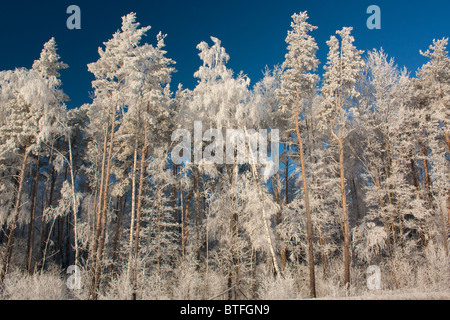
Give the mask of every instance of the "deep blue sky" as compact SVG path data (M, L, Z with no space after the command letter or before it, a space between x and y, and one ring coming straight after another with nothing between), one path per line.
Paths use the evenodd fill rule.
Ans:
M285 38L294 12L307 10L312 24L319 27L314 34L319 46L320 71L322 72L327 52L326 42L335 31L345 26L353 26L357 47L365 51L382 47L401 66L406 66L413 74L427 60L418 53L420 49L425 50L434 38L448 37L450 33L450 2L446 0L408 1L377 0L331 1L305 0L283 1L227 0L218 2L193 0L140 1L132 0L113 1L57 0L44 1L40 0L30 1L17 0L13 1L2 1L0 5L0 71L17 67L31 67L34 60L38 58L43 44L54 35L59 47L59 53L70 68L61 72L64 90L72 98L69 107L76 107L90 101L92 75L87 70L87 64L98 59L97 48L110 38L121 25L121 16L136 11L138 21L144 26L153 26L144 42L153 43L159 30L168 35L166 40L168 56L176 61L177 72L173 78L172 88L176 89L178 83L183 83L184 87L193 88L196 83L193 73L198 69L200 62L196 45L203 40L209 41L210 36L218 37L231 57L228 65L237 73L241 70L251 78L253 84L260 79L264 67L282 63L286 50ZM81 8L81 30L68 30L66 26L66 8L74 3ZM366 26L366 9L373 3L381 8L381 30L369 30Z

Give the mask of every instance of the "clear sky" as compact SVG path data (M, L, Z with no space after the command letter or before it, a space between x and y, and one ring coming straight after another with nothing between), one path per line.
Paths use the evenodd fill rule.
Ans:
M180 0L134 0L108 1L64 0L4 1L0 1L0 71L24 66L30 68L34 60L38 58L44 43L54 36L59 47L59 53L70 68L61 72L64 91L71 97L68 107L76 107L90 101L92 75L87 70L87 64L98 59L97 48L110 38L121 25L121 16L136 11L138 21L144 26L153 26L144 41L155 44L156 34L160 31L167 34L166 43L167 56L175 60L178 72L173 77L172 89L176 89L178 82L191 89L197 84L193 74L201 64L196 46L201 40L209 41L210 36L218 37L230 56L229 66L237 73L242 70L254 83L261 79L263 69L283 62L286 51L285 39L293 13L307 10L310 17L310 23L319 27L314 33L319 47L320 73L326 60L327 50L326 42L335 31L345 26L354 26L355 45L363 51L382 47L401 66L406 66L413 74L427 60L419 54L419 49L426 50L432 40L450 36L450 0L409 1L397 0L354 0L350 1L306 0L284 1L226 0L220 1ZM66 12L67 7L74 4L81 8L81 30L69 30L66 26L66 21L69 16ZM366 12L367 7L373 4L381 8L381 30L370 30L365 26L369 16Z

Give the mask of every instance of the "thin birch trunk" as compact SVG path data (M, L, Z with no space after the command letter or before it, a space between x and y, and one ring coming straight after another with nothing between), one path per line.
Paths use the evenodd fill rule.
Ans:
M275 252L272 240L270 233L268 222L268 218L263 204L262 208L262 213L265 233L267 242L269 247L269 251L272 259L276 274L281 277L283 277ZM254 179L257 186L258 191L260 198L261 202L264 199L260 183L259 182L259 178L255 164L250 163L251 168ZM247 134L247 130L244 126L245 134Z

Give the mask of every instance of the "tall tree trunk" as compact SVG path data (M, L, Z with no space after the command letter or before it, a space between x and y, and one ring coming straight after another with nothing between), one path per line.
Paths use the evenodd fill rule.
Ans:
M100 182L98 195L97 210L95 219L94 223L95 227L93 231L94 237L91 253L91 266L90 273L91 279L90 292L89 297L94 300L97 298L96 277L96 273L98 261L98 255L97 255L99 243L99 237L101 230L102 206L103 189L104 185L105 170L105 166L107 150L108 135L109 123L105 126L104 139L102 153L102 158L100 172ZM113 125L114 127L114 120Z
M78 265L79 254L78 241L78 232L77 219L78 207L76 202L75 187L74 165L73 160L72 148L72 144L70 136L70 132L68 136L69 156L69 162L71 181L72 206L73 218L74 241L74 247L75 251L74 258L74 265Z
M326 244L324 236L321 231L320 233L319 231L319 242L322 247L321 254L321 260L323 272L323 276L326 281L327 278L327 259L325 251L325 249L324 249Z
M43 268L45 263L44 250L47 246L47 243L50 230L50 222L46 220L46 218L44 215L45 210L52 205L53 201L53 196L56 182L58 173L53 166L52 168L50 189L47 195L48 188L46 185L46 196L47 198L42 210L43 214L41 221L40 240L39 260L41 264L41 269ZM50 174L47 183L47 186L49 182ZM35 270L37 267L35 265Z
M314 257L312 239L312 225L310 211L309 198L309 194L307 182L306 177L306 171L304 157L303 142L300 133L298 120L299 114L299 93L297 88L296 93L297 97L295 117L295 125L297 138L299 145L300 160L301 164L302 176L303 191L305 207L306 214L307 220L307 231L308 253L309 274L310 278L310 297L312 298L316 297L315 273L314 268Z
M289 201L289 160L288 153L289 147L287 143L286 144L286 157L285 176L285 204L288 205Z
M448 133L445 133L445 138L447 146L450 152L450 138Z
M135 227L136 200L136 179L137 159L137 155L138 143L137 138L135 142L134 152L132 178L132 184L131 207L131 217L129 235L129 254L127 270L127 277L132 284L132 276L131 271L133 262L133 247L134 249L133 243Z
M50 237L51 237L54 225L57 220L55 216L52 223L47 225L47 228L46 235L48 235L45 241L45 245L43 249L42 260L41 270L40 272L42 273L45 267L46 257L48 245L50 241Z
M423 162L424 171L424 175L426 195L427 202L429 206L429 208L432 208L432 197L431 186L430 169L431 169L427 159L428 157L428 151L425 145L425 144L422 143L421 150L422 148L422 153L424 157ZM432 210L432 214L434 215L434 210Z
M200 257L201 245L200 224L200 177L198 168L196 168L195 177L195 181L194 185L196 189L195 199L196 203L196 234L197 238L196 249L196 255L198 263L198 268L200 265Z
M162 212L161 205L161 197L159 191L156 191L157 195L155 196L157 197L156 202L157 230L157 237L156 235L157 241L157 258L156 256L157 264L157 271L160 275L161 269L161 264L162 248L161 243L162 227L162 223L163 225L161 210Z
M228 293L228 299L233 300L237 299L237 294L235 286L237 285L238 281L237 275L239 267L238 263L236 246L238 239L238 218L236 202L236 198L233 193L230 205L230 220L229 224L230 238L230 268L228 272L228 288L230 289ZM229 175L232 193L236 191L236 180L237 172L238 168L236 163L234 163L231 169Z
M58 219L59 224L58 225L58 246L57 257L56 259L61 267L64 267L63 261L64 261L64 254L63 248L64 240L65 228L66 220L66 216L59 216ZM68 167L66 164L64 167L64 181L67 181L68 171Z
M350 282L350 236L347 206L345 187L344 164L343 141L341 137L338 141L339 149L339 154L340 176L340 181L341 197L343 213L344 233L344 284L349 286Z
M35 218L36 214L37 198L37 190L39 181L40 161L40 152L39 150L37 157L35 166L35 170L33 178L32 204L31 209L30 216L30 220L28 232L27 249L26 264L26 268L30 275L34 271L33 264L33 256L34 238Z
M59 216L58 219L58 241L57 243L58 247L56 259L60 267L63 267L63 248L64 232L65 228L64 228L66 216Z
M95 238L93 250L94 255L96 256L98 244L101 225L102 207L103 202L102 202L104 190L105 168L106 159L107 153L107 148L109 128L109 123L105 127L104 139L102 151L102 157L100 173L100 182L98 196L97 209L97 213L95 223L94 238Z
M134 244L133 258L132 283L133 288L132 299L136 301L137 293L136 294L137 287L136 279L137 273L137 264L139 248L140 234L140 225L142 205L143 199L143 195L145 184L146 169L145 162L147 157L148 147L148 123L146 121L144 131L144 142L141 154L140 167L139 185L137 201L136 208L136 220L135 222L136 226Z
M418 174L416 169L415 162L412 156L412 151L410 154L410 160L411 172L413 179L413 183L415 188L416 196L419 200L420 196L419 194L420 190ZM420 225L419 232L419 236L422 248L423 247L425 246L425 237L424 237L422 224L423 223L419 222L419 227Z
M29 151L29 147L26 145L24 152L20 174L19 180L19 184L17 193L13 216L13 220L10 226L8 234L8 239L3 254L0 269L0 291L2 290L4 281L7 271L9 262L12 254L14 234L17 226L17 222L19 214L20 207L23 188L25 176L26 164L28 156Z
M450 237L450 189L447 194L446 202L447 212L447 236Z
M195 188L195 182L194 184L189 192L187 197L185 209L182 208L183 213L183 225L182 246L182 252L183 256L186 254L185 249L186 251L186 246L188 234L189 222L189 214L190 204L193 196L193 192Z
M96 281L96 286L95 299L97 299L97 290L99 289L101 280L102 272L102 266L106 235L107 221L108 206L109 194L109 187L111 171L112 163L112 154L114 141L115 125L114 116L111 125L110 138L108 152L106 169L106 173L104 181L104 185L103 200L101 218L101 231L99 241L97 260Z
M112 153L115 126L114 113L112 113L111 116L110 121L106 127L102 156L101 178L97 212L96 229L94 237L93 258L93 263L91 269L91 277L92 275L91 286L90 299L95 300L98 298L98 291L100 284L100 280L102 268L102 261L106 227L106 219L108 195L108 190L110 174ZM109 148L108 145L108 129L110 129L109 140Z
M73 265L75 263L71 263L71 246L72 248L71 241L71 232L73 224L71 220L71 215L68 215L65 221L66 223L65 227L66 231L66 235L64 239L65 255L65 260L63 265L63 269L66 269L69 265Z
M278 226L281 224L282 220L282 211L281 186L280 175L277 171L273 179L273 188L275 196L275 200L277 203L279 207L277 211L276 218L276 225ZM284 241L280 233L281 232L277 232L278 240L280 242L281 252L281 267L282 271L284 271L286 267L287 261L287 249L283 242Z
M418 181L417 172L415 165L415 163L412 157L412 153L410 156L410 160L411 172L413 179L413 183L415 188L418 193L419 190L419 185Z
M124 208L124 203L127 200L124 201L124 196L119 196L117 200L117 209L116 207L117 212L116 223L113 242L112 258L112 262L110 268L110 273L111 275L114 271L116 262L118 254L119 242L120 242L121 234L122 219Z
M284 277L280 269L276 254L274 248L269 228L268 219L264 206L262 206L262 215L265 233L265 234L269 249L269 252L272 258L273 265L277 276ZM260 198L262 202L264 199L258 174L255 164L250 163L252 174L257 187ZM247 134L247 130L244 126L245 134Z
M447 230L444 215L442 208L441 201L439 201L440 223L441 221L441 232L443 240L444 250L446 254L446 256L449 256L448 239Z
M358 198L357 190L355 180L353 177L352 182L353 192L354 198L353 196L353 201L355 205L356 217L356 221L359 221L360 217L360 212Z
M148 131L148 124L146 122L144 132L144 143L141 155L140 166L140 170L139 185L137 202L136 217L136 227L134 247L134 256L136 259L139 249L140 227L141 212L142 208L142 201L145 184L146 168L145 163L147 156L148 148L147 143L148 145L148 137L147 139Z
M344 112L340 105L341 97L340 94L335 107L340 111L335 116L330 129L331 131L331 135L338 144L339 160L340 187L342 208L343 212L343 223L344 245L344 285L349 286L350 284L350 238L347 205L345 186L344 158L343 141L342 132L344 125L342 122L339 129L341 132L339 137L334 131L334 125L340 113L341 119L344 119Z

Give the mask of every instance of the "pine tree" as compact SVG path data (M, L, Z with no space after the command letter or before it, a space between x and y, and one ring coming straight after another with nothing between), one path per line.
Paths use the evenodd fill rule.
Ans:
M127 76L133 72L132 68L138 57L138 44L150 27L139 28L139 23L135 22L136 16L133 12L122 18L122 25L121 30L117 31L109 41L104 43L105 49L99 48L100 59L88 65L88 70L96 76L92 84L95 91L95 101L89 115L90 119L90 125L93 130L92 134L99 138L98 131L102 132L101 162L97 172L100 176L98 187L98 200L93 243L91 252L92 256L91 269L92 279L90 297L95 300L98 295L106 235L109 192L113 152L119 112L125 106L127 80Z
M91 298L96 299L99 287L108 217L108 201L110 190L110 178L115 169L116 161L113 157L113 153L123 158L123 152L133 155L133 167L138 166L139 178L136 182L136 170L132 171L133 194L138 196L132 204L134 216L130 230L130 239L133 261L137 259L140 243L142 209L146 178L147 161L149 154L150 141L158 139L158 135L167 138L169 113L170 91L165 85L170 82L173 61L165 57L164 44L165 36L159 33L157 37L157 45L140 44L150 27L139 28L135 13L122 17L122 26L105 45L105 49L99 49L100 59L88 65L89 70L97 77L92 83L95 90L95 99L89 114L91 122L92 136L96 138L101 137L103 141L91 146L94 153L100 151L102 156L96 173L100 175L98 180L98 195L97 212L93 246ZM136 148L131 151L127 142ZM139 187L135 191L137 182ZM102 148L96 147L102 144Z
M429 61L421 67L417 73L417 77L414 81L415 93L415 99L418 111L424 116L419 121L422 134L420 141L422 151L426 186L428 194L428 201L432 203L433 211L438 211L440 217L441 231L445 252L449 253L445 219L443 211L445 206L443 203L448 195L449 183L448 156L450 150L449 125L448 120L450 116L450 59L446 50L448 43L448 38L444 38L439 40L433 40L433 44L429 46L428 50L424 52L420 51L423 56L429 58ZM447 222L450 217L450 208L447 207Z
M280 104L282 109L287 109L292 115L288 118L293 119L295 125L295 129L298 145L302 175L303 194L307 223L308 256L310 279L310 297L316 297L314 263L314 256L312 240L312 229L307 176L305 161L304 143L301 134L299 125L300 105L306 106L312 99L318 76L313 73L318 67L319 62L316 57L317 45L314 39L309 33L317 28L311 25L307 22L308 16L306 12L292 15L293 22L291 24L292 30L289 31L286 40L288 47L288 52L285 60L282 66L284 70L281 81ZM303 118L307 122L305 111L303 110Z
M360 75L362 68L364 64L360 57L363 52L358 50L353 46L354 39L351 35L352 27L344 27L342 30L335 32L341 37L341 42L333 35L328 42L329 51L325 68L324 83L322 89L322 95L324 99L322 114L323 121L329 123L330 132L333 138L338 145L339 155L341 203L343 214L344 253L344 285L350 285L350 253L351 245L348 212L346 194L346 189L344 167L344 139L348 133L346 126L349 117L352 111L352 99L356 98L358 94L355 88L355 84Z
M54 104L54 108L46 110L45 117L53 117L52 121L55 125L51 129L46 135L45 140L48 141L52 139L51 136L62 134L61 122L65 116L65 108L58 108L63 102L68 100L68 98L60 88L61 84L59 71L68 68L68 65L60 61L60 57L57 51L56 39L52 38L46 43L45 43L39 59L34 61L32 68L32 70L36 70L43 78L49 81L49 85L53 85L56 91ZM38 181L40 168L41 156L42 152L40 146L37 146L37 152L35 170L33 177L33 182L32 203L30 215L30 222L28 230L28 237L26 263L27 269L30 273L34 270L33 265L33 258L34 236L35 222L37 206Z

